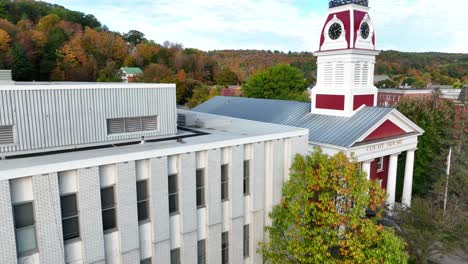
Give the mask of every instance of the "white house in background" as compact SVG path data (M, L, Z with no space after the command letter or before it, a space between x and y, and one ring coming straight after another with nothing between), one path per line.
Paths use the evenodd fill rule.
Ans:
M340 151L357 158L370 179L378 179L387 191L389 204L394 205L396 197L398 155L405 154L406 161L402 202L409 206L411 201L414 159L418 138L424 131L394 108L377 107L377 90L373 82L375 57L380 52L375 49L376 38L374 25L369 15L368 0L332 0L324 26L321 33L319 51L314 53L317 57L317 85L311 89L311 103L287 101L231 97L216 97L193 109L195 111L265 122L307 128L309 132L309 150L318 145L328 154L332 155Z
M269 223L268 214L281 197L282 183L288 179L291 162L296 153L305 154L307 150L308 131L304 129L181 110L177 111L175 85L144 84L26 84L0 84L0 263L38 264L89 263L156 263L161 264L184 263L262 263L262 256L256 253L259 242L264 240L264 226Z
M135 82L137 77L142 75L143 73L143 71L138 67L121 67L119 71L122 81L126 83L130 83Z

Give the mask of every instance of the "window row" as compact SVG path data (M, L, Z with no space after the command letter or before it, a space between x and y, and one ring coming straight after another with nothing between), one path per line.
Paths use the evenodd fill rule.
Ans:
M168 188L169 210L169 214L177 214L179 211L179 200L178 195L179 191L178 186L178 174L168 174ZM204 169L197 169L196 174L196 202L197 208L201 208L205 207L206 202L205 197L205 187L206 177ZM229 169L228 164L222 164L221 167L221 201L229 201ZM245 160L243 164L243 191L244 195L250 195L250 160Z
M229 264L229 233L224 231L221 235L221 242L222 264ZM206 264L206 240L199 240L197 243L197 264ZM244 258L250 257L249 244L249 225L244 225L243 242L243 254ZM180 248L172 249L170 254L171 264L181 264L180 257Z

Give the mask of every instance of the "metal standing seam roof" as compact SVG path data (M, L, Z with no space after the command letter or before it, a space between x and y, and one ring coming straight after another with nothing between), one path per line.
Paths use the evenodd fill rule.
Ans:
M391 112L394 108L378 107L363 107L351 117L343 117L314 114L310 113L311 103L281 100L260 99L237 97L227 97L217 96L202 104L193 109L193 111L202 112L239 118L263 122L300 127L309 129L309 141L326 144L344 147L351 147L360 137Z
M140 68L136 67L122 67L122 70L127 74L135 74L133 75L143 74L143 72Z

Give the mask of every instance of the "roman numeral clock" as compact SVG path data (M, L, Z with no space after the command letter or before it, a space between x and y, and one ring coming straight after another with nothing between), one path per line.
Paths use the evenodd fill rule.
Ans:
M380 53L375 48L375 28L368 14L369 9L367 0L330 0L328 15L321 33L319 50L313 54L317 57L317 84L312 90L311 98L312 102L312 113L330 115L350 117L361 105L376 106L377 90L373 84L373 76L375 64L375 56Z

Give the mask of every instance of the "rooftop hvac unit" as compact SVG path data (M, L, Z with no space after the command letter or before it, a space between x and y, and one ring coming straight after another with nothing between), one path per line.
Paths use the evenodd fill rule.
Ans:
M178 113L177 118L177 125L183 127L194 127L197 119L197 115L194 113Z

